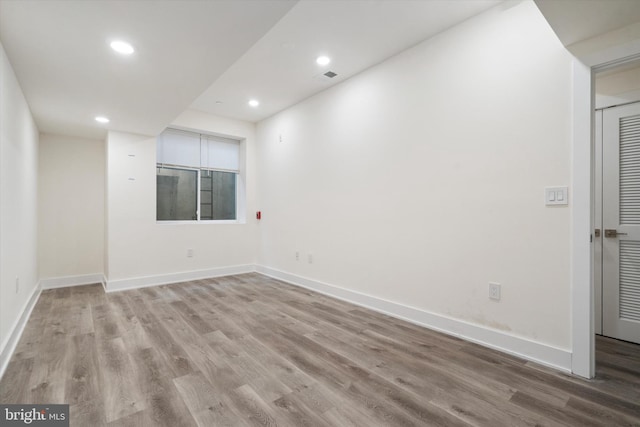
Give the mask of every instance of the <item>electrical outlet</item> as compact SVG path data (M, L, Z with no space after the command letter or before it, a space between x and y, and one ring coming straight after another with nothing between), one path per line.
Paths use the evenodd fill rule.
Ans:
M192 257L194 256L194 252L193 249L187 249L187 257Z
M17 295L19 292L19 277L16 277L15 286L15 291Z
M312 254L308 254L308 263L311 264L313 263L313 256Z
M499 301L501 298L501 285L498 283L494 283L490 282L489 285L489 298L493 300Z
M300 256L299 251L296 251L295 253L295 257L296 261L299 261Z

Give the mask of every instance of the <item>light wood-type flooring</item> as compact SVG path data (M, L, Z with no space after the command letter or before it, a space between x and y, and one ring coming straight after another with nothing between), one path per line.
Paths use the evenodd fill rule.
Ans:
M357 426L462 425L497 426L546 425L597 426L640 425L640 346L602 338L597 339L598 376L591 382L560 372L256 274L246 274L107 294L97 285L43 291L0 385L0 403L69 403L72 426L308 426Z

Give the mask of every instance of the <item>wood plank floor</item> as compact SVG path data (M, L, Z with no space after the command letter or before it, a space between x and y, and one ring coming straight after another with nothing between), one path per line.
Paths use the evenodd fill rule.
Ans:
M597 341L597 378L587 381L256 274L249 274L106 294L99 285L43 291L0 385L0 403L70 403L71 426L383 426L439 425L448 426L548 426L640 426L640 346L599 337Z

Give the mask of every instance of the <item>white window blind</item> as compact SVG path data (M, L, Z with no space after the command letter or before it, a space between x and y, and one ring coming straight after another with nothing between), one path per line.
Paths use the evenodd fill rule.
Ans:
M168 128L160 135L157 142L157 163L165 165L185 166L186 167L239 172L239 141L220 137L173 129Z
M202 137L201 152L202 168L220 170L239 171L239 142L234 140L210 136L207 135Z

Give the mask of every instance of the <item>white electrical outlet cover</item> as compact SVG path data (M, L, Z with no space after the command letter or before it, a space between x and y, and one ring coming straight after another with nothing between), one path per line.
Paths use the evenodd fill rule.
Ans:
M489 283L489 298L498 301L501 299L501 285L498 283Z

